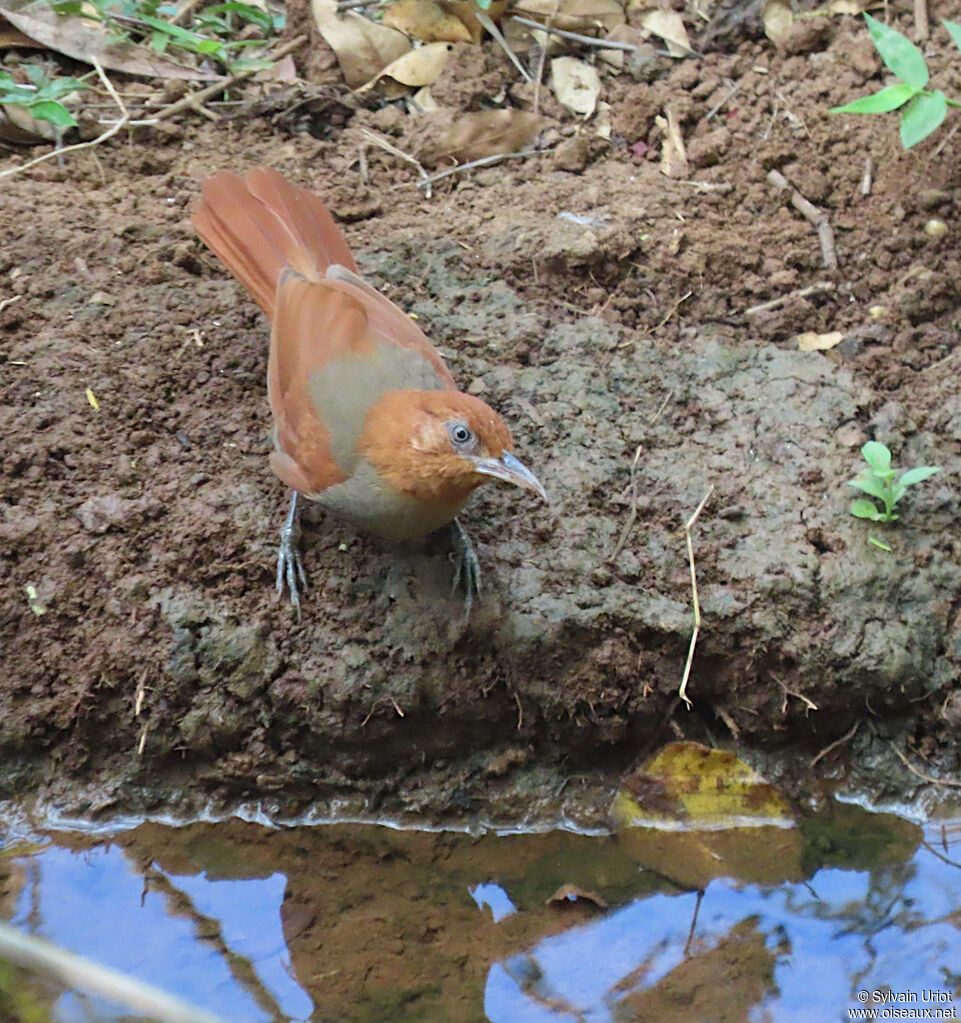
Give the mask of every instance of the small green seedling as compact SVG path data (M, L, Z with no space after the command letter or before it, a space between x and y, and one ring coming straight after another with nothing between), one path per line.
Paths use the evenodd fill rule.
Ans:
M65 95L89 88L83 82L71 77L61 77L49 79L41 68L35 65L24 65L23 68L30 82L30 86L18 84L8 72L0 72L0 104L22 106L36 119L48 121L60 130L76 126L76 121L70 112L60 101Z
M860 490L883 503L884 511L879 509L873 500L863 498L853 501L850 508L851 514L857 517L882 522L892 522L900 518L893 509L904 495L908 487L918 483L940 471L940 467L925 466L907 470L895 481L896 471L891 468L891 453L885 445L875 441L868 441L860 451L869 466L847 484Z
M865 18L872 39L885 65L899 80L897 84L888 86L869 96L865 96L839 107L831 108L831 113L884 113L902 109L900 131L903 148L910 148L925 138L939 127L945 119L949 106L958 107L961 103L947 97L941 90L927 90L929 74L922 52L902 34L865 13ZM942 23L957 47L961 50L961 25L944 19Z

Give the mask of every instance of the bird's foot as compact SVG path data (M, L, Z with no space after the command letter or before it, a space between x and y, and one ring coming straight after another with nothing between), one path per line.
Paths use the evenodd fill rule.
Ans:
M475 596L479 596L481 589L481 573L480 564L469 535L456 517L451 523L452 541L455 553L455 572L451 593L452 597L462 582L465 596L465 615L469 616Z
M307 579L300 552L301 528L299 519L298 495L295 491L292 498L290 510L285 524L280 531L280 543L278 551L276 580L275 587L279 597L283 596L285 588L289 593L291 603L300 618L300 590L308 590Z

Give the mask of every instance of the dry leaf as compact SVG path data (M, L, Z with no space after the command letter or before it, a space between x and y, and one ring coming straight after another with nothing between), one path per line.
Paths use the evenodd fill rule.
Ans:
M674 11L656 9L648 11L643 17L641 23L644 29L662 38L667 44L669 54L673 57L684 57L692 54L692 50L687 32L680 14Z
M830 0L832 1L811 13L813 14L822 13L833 16L848 15L859 15L864 11L865 4L857 0Z
M392 62L370 81L358 91L363 91L371 87L383 77L388 77L406 86L418 88L432 84L443 70L453 45L449 43L440 42L426 44L403 55Z
M43 49L44 45L27 36L22 32L15 28L4 18L0 15L0 48L6 48L10 47Z
M560 57L551 60L551 87L559 102L574 113L588 118L594 111L600 91L600 79L595 69L584 62L571 57Z
M674 111L669 107L666 112L667 117L657 116L654 121L664 134L661 157L661 172L672 179L688 179L690 174L686 151Z
M470 41L476 44L480 42L483 36L484 29L477 17L477 6L474 0L439 0L442 7L461 20L469 30L471 37ZM500 21L508 6L508 0L492 0L485 13L496 24Z
M670 743L627 777L610 810L622 846L639 862L687 887L703 888L715 877L728 876L764 885L804 876L801 864L802 840L789 804L780 792L732 754L691 742Z
M512 9L515 14L543 22L549 21L553 27L585 34L597 34L602 30L609 30L626 22L623 6L615 0L519 0Z
M419 140L411 139L411 147L424 163L434 163L446 159L452 159L458 162L468 162L489 156L519 151L529 144L545 123L545 118L532 113L515 109L505 109L465 113L444 110L423 122Z
M355 88L371 81L389 65L411 50L410 42L403 33L371 21L350 10L341 16L337 11L336 0L311 0L312 13L318 29L337 57L348 86Z
M829 350L837 345L843 340L844 336L843 332L833 332L822 334L811 332L805 332L796 336L798 349L805 352Z
M645 42L647 36L637 28L624 24L616 26L605 34L604 38L613 42L626 43L637 46ZM628 54L622 49L600 49L598 55L605 63L619 71L623 69Z
M579 900L591 902L598 907L604 909L608 908L609 904L603 897L596 893L582 889L575 885L568 883L560 886L545 904L574 902Z
M466 25L453 13L446 10L434 0L397 0L384 11L383 24L423 42L472 42L471 33Z
M785 0L766 0L762 13L762 18L765 34L776 46L782 46L789 35L794 23L794 17L789 3Z
M106 69L137 75L200 81L216 81L220 76L181 66L156 55L146 47L127 42L108 43L111 34L101 24L79 17L57 15L51 8L32 5L28 0L0 0L0 13L17 29L45 47L84 63L90 63L94 57Z
M599 101L597 105L597 111L594 123L595 135L608 141L611 139L613 129L612 122L612 110L611 105L603 101Z

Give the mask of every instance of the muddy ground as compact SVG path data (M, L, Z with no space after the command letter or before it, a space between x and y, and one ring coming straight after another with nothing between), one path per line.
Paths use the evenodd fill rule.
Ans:
M100 807L139 809L265 798L281 814L320 800L355 810L521 816L563 776L618 769L675 735L772 752L787 774L858 725L813 771L833 776L852 760L870 768L892 737L923 773L955 772L961 659L961 401L957 311L961 265L956 117L915 150L901 152L896 117L829 116L826 109L881 86L880 66L860 18L825 19L778 52L753 18L705 28L696 58L659 64L651 81L604 74L612 131L607 141L544 95L559 149L447 179L425 199L413 168L373 146L359 165L365 125L407 147L416 131L398 103L350 97L316 47L298 65L316 81L309 104L250 90L214 124L190 113L165 131L143 130L3 180L0 195L0 358L2 390L0 792L48 792L83 810L82 790ZM273 593L274 550L288 495L268 468L267 327L261 313L192 234L188 214L206 174L273 164L331 204L368 278L414 315L438 345L463 387L499 408L513 428L519 454L543 480L552 503L491 486L476 496L466 519L483 563L485 592L468 622L450 593L451 565L445 537L397 550L315 515L305 535L311 587L301 622ZM890 446L897 466L940 465L943 472L911 491L897 525L866 524L847 513L861 445L872 437ZM458 46L436 92L462 110L530 101L496 46ZM703 622L688 688L693 710L677 699L694 623L683 523L714 487L693 532ZM774 168L830 218L839 267L826 270L816 230L766 178ZM693 167L683 182L661 174L658 116L669 103L677 112ZM958 56L939 27L926 50L938 85L961 94ZM796 334L839 331L845 339L829 352L799 352ZM4 151L0 171L35 154ZM866 159L874 166L870 195L860 192ZM948 227L938 238L924 231L934 217ZM920 782L896 761L903 784Z

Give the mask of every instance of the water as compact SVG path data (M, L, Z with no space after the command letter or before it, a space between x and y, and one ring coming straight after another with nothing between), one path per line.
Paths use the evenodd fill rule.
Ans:
M147 822L111 835L8 827L0 864L0 915L20 929L168 991L233 1023L304 1020L529 1023L661 1023L702 1020L805 1023L850 1019L865 1008L879 1010L878 1018L956 1018L961 989L961 823L917 825L897 817L837 804L801 823L785 881L762 884L717 877L698 894L640 866L629 841L561 832L507 836L405 831L370 824L277 829L236 821L175 827ZM0 1020L104 1023L138 1018L120 1006L1 967ZM565 884L582 892L553 898Z

